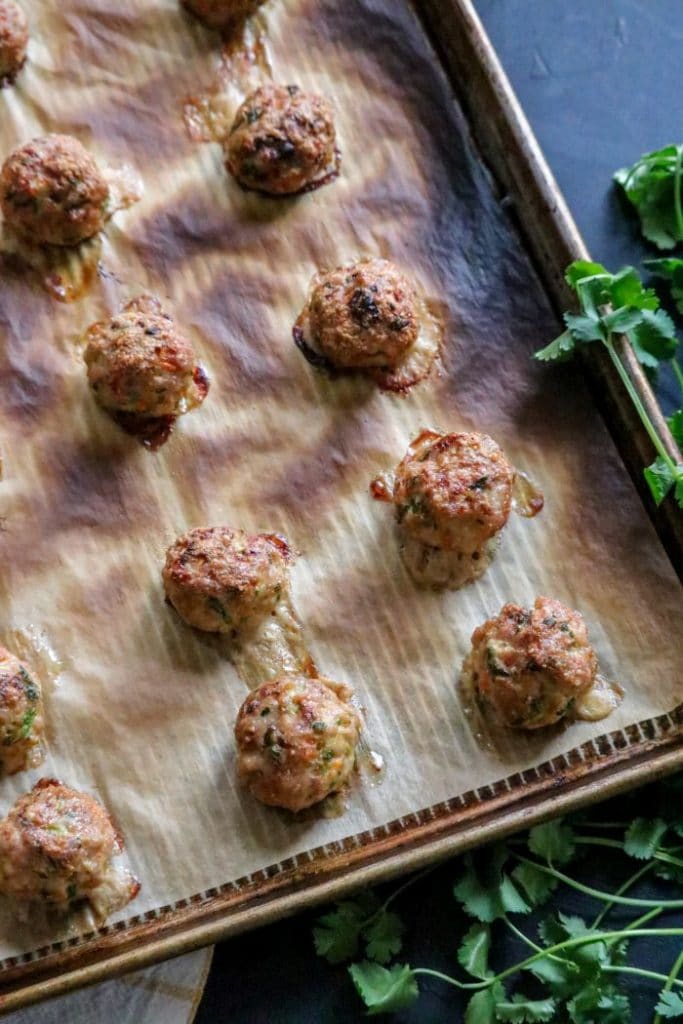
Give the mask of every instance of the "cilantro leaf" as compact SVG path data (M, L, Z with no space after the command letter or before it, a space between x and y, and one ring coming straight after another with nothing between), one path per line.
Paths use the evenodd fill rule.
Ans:
M626 831L624 842L624 850L629 856L639 859L646 860L651 859L658 848L667 829L667 824L661 819L654 819L636 818Z
M654 276L670 282L671 296L679 313L683 313L683 259L670 257L643 261L643 266Z
M654 290L643 287L642 281L636 269L630 266L626 266L613 275L609 275L609 298L614 308L625 307L633 307L643 310L656 310L659 306L659 300Z
M557 879L528 863L521 863L512 871L512 877L515 882L522 890L527 900L532 907L537 907L546 902L550 895L557 887L559 883Z
M465 1014L465 1024L495 1024L496 1018L496 1004L505 998L505 993L503 987L500 983L496 983L489 988L476 993L470 1000L467 1006Z
M563 318L568 329L574 341L583 342L588 342L606 339L606 333L600 318L590 316L565 313Z
M462 903L465 910L471 916L482 922L489 923L510 913L528 913L530 908L508 875L502 873L502 866L507 858L507 853L504 847L496 847L489 856L488 863L481 857L477 865L470 854L465 857L466 871L454 887L454 895Z
M623 168L615 173L614 180L621 187L639 215L643 235L661 249L670 249L683 239L683 225L680 212L681 186L680 181L682 146L670 145L656 151L645 154L629 168Z
M474 923L466 934L457 952L458 961L465 971L473 977L484 980L492 976L488 966L488 959L490 948L490 930L487 924L480 923Z
M556 1003L554 999L550 998L535 1000L530 1000L522 994L513 994L510 1001L497 1002L495 1010L497 1020L513 1022L513 1024L537 1024L537 1022L545 1022L553 1020L556 1008Z
M678 342L675 336L675 328L672 320L664 310L659 309L655 311L646 309L640 311L638 322L632 327L621 329L627 336L639 361L644 365L651 368L656 368L660 361L669 359L675 354Z
M398 1011L410 1005L417 1000L419 993L418 985L411 968L405 964L399 964L386 968L374 963L366 961L361 963L352 964L348 969L358 993L368 1009L369 1016Z
M594 984L585 987L572 998L567 1004L567 1010L572 1024L627 1024L631 1019L631 1007L627 996L612 986L605 986Z
M672 1019L683 1016L683 998L678 992L668 991L662 991L659 996L659 1000L655 1008L657 1013L662 1017L666 1019Z
M671 489L674 483L674 474L669 463L664 460L660 455L652 464L644 469L644 475L656 504L660 505Z
M35 707L27 710L23 716L21 726L18 733L17 740L28 739L32 729L34 721L37 715L37 710Z
M575 347L575 342L570 330L566 330L546 346L535 353L534 358L540 361L548 362L551 361L564 361L570 357Z
M574 835L571 827L559 821L550 821L534 827L530 830L528 845L531 852L553 864L560 866L567 864L573 858L575 851Z
M368 894L359 894L356 898L339 902L334 910L320 917L313 930L314 945L317 954L332 964L337 964L352 958L358 953L361 929L371 914L375 912L378 902L375 896Z
M363 928L363 937L366 942L366 954L368 958L384 965L401 951L402 945L402 936L405 929L403 923L397 914L388 910L383 910Z
M575 291L577 283L586 278L604 275L609 276L608 270L601 264L585 260L578 260L572 262L567 268L565 272L565 280Z
M683 453L683 409L679 409L667 418L667 423L676 443Z

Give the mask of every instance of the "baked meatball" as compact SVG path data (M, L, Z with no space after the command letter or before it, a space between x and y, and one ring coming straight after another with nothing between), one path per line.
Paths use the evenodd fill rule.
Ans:
M204 631L233 634L254 626L273 611L288 583L290 552L287 543L277 535L253 534L223 526L210 528L194 528L179 538L168 549L162 575L167 598L179 614L188 624Z
M27 20L23 11L14 0L0 0L0 83L5 79L11 79L21 68L25 60L29 36Z
M11 774L39 765L44 758L43 738L44 734L44 724L42 698L40 684L25 664L4 648L0 646L0 771Z
M506 604L498 615L477 628L472 635L472 648L463 668L463 682L471 691L485 717L499 725L513 728L536 729L554 724L571 711L575 702L588 692L596 680L597 658L588 641L586 625L581 615L553 599L538 597L529 612L514 604Z
M479 549L505 526L511 507L514 471L499 447L488 435L476 433L454 433L441 435L426 430L412 444L396 470L393 493L396 519L405 532L425 545L464 552L471 552Z
M170 315L163 312L157 300L144 296L134 300L110 320L95 324L88 330L85 357L89 382L99 403L107 410L134 414L141 417L178 416L200 403L204 396L196 384L197 365L192 345L183 335Z
M64 912L73 903L85 900L90 903L98 919L102 920L110 913L128 903L139 892L139 884L127 871L113 867L112 858L123 850L123 843L108 814L98 801L53 779L41 779L29 793L19 798L0 825L0 893L23 903L44 903Z
M76 139L65 135L50 134L27 143L9 156L0 172L0 203L5 220L16 233L30 242L72 247L99 232L104 224L109 188L95 160Z
M219 30L230 30L238 25L255 12L265 0L182 0L183 5L200 20L209 27Z
M381 366L395 366L417 339L419 329L416 294L412 286L400 271L388 259L365 259L322 275L313 288L309 308L311 337L315 346L333 365L343 368L363 368Z
M238 714L235 730L238 753L238 771L241 780L256 798L269 805L283 807L295 812L315 804L345 785L354 768L361 724L359 715L349 702L350 689L342 685L300 675L284 675L258 687L247 697Z
M244 187L274 195L293 194L319 182L329 174L336 162L335 131L331 107L324 97L302 91L297 85L281 86L269 84L258 88L250 94L239 108L225 143L226 163L228 170Z

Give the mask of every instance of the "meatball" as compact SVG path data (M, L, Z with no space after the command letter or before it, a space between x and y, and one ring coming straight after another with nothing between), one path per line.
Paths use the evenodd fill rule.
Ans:
M0 769L9 774L35 767L44 759L43 739L44 729L42 698L40 684L25 664L4 648L0 646Z
M295 193L318 182L328 174L336 162L335 133L332 111L326 99L303 91L296 85L283 86L265 85L252 92L239 108L225 144L226 164L229 171L244 187L276 195Z
M27 20L23 11L14 0L0 0L0 84L4 78L9 79L19 71L25 60L29 37Z
M95 160L76 139L69 136L50 134L28 143L9 156L0 172L0 204L7 224L18 234L30 242L72 247L102 230L109 194L109 188Z
M273 612L288 582L288 568L291 555L287 543L277 535L251 534L226 527L194 528L176 540L168 549L162 575L167 598L183 619L190 625L205 631L232 634L256 625L266 616Z
M426 430L412 444L396 471L393 494L397 521L405 533L425 545L465 553L475 552L481 548L504 527L510 514L514 472L500 448L488 435L475 433L454 433L441 435Z
M346 686L300 675L284 675L258 687L247 697L238 714L235 730L238 753L238 771L241 780L256 798L269 805L283 807L295 812L317 803L345 785L354 769L361 724L359 715L349 702L351 692Z
M171 316L163 312L157 301L141 296L110 320L93 325L88 332L85 359L89 380L99 404L110 411L132 413L141 417L158 417L181 414L199 403L204 396L197 391L196 381L197 365L192 345L181 333Z
M139 891L139 884L129 873L113 867L111 859L123 849L122 841L107 812L93 797L77 791L53 779L41 779L29 793L19 798L0 825L0 892L20 902L41 902L63 911L76 902L88 900L99 918L127 904Z
M388 260L375 258L360 261L337 269L320 277L313 289L309 305L310 331L314 345L333 365L344 368L363 368L381 366L395 367L418 338L417 296L412 286L400 271Z
M498 616L477 627L472 636L472 648L463 670L463 682L469 687L484 715L497 724L513 728L534 729L552 725L569 713L575 702L590 690L597 678L597 658L588 641L586 625L581 615L553 599L538 596L532 609L527 611L514 604L506 604Z
M185 7L208 27L220 30L230 30L238 25L255 12L265 0L181 0Z

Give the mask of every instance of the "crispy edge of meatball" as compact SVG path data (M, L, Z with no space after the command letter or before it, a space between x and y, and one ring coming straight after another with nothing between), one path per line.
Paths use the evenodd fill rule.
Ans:
M270 84L259 87L247 96L238 109L224 144L226 169L243 188L271 196L293 196L321 186L338 175L340 163L333 110L328 100L322 95L302 90L299 86ZM265 118L259 129L255 128L261 118Z
M164 309L155 297L144 294L133 299L118 313L108 319L92 324L86 332L84 358L89 383L99 404L110 413L124 413L152 419L182 415L200 405L208 392L208 380L197 360L193 345L185 336L174 317ZM137 384L136 375L150 374L149 384L157 393L163 384L164 395L155 395L164 402L155 406L149 402L126 402L118 398L118 391ZM135 359L134 343L140 332L160 340L140 351L141 359ZM164 346L161 362L157 371L152 349ZM162 373L156 382L152 379L155 372ZM119 368L115 367L116 357L122 362Z
M129 902L139 893L140 885L131 873L114 865L113 859L124 850L123 837L108 811L95 797L65 785L55 778L42 778L29 792L18 798L0 824L0 891L21 903L48 905L65 912L76 902L88 901L99 921ZM65 813L60 801L77 806L68 808L68 823L78 822L77 843L67 824L55 828L55 817ZM55 888L36 891L35 878L53 881Z
M348 686L319 677L286 674L262 684L250 693L239 710L235 726L235 737L238 750L238 774L241 781L255 798L269 806L281 807L295 813L317 804L346 785L354 770L362 725L360 715L350 702L352 691ZM334 733L321 716L321 705L324 712L334 717Z
M0 645L0 725L3 729L0 745L0 772L10 775L39 766L45 758L44 735L45 731L44 708L40 683L25 663L5 648ZM16 722L17 711L21 716L21 720Z
M586 625L581 614L556 600L540 596L529 611L511 603L505 604L498 615L477 627L472 634L470 651L464 663L462 678L466 688L470 689L484 717L506 728L533 730L556 724L570 712L575 702L587 693L596 681L598 665L595 653L589 642ZM494 644L507 645L509 654L504 664L497 649ZM577 654L585 664L578 661Z
M271 614L288 588L289 582L288 573L293 554L288 542L277 534L251 533L229 527L196 527L179 536L167 549L162 578L167 599L180 616L188 625L206 632L215 632L233 636ZM242 539L248 547L259 546L258 553L262 566L273 573L266 592L258 593L262 585L253 573L250 575L241 551L236 566L230 567L228 558L222 564L228 570L227 579L207 582L185 567L191 558L208 563L204 541L210 542L219 535L229 534L229 540ZM188 549L196 539L200 544L199 550L188 553ZM199 615L194 605L201 601L204 605ZM253 605L254 597L259 603L250 610L243 606ZM263 556L270 555L267 566L263 562ZM231 611L227 606L230 602L234 606Z
M315 347L334 365L343 369L395 368L417 340L420 328L417 292L404 273L388 259L371 256L314 276L307 301L310 328ZM374 351L367 351L371 342L377 346ZM382 349L384 341L390 343Z
M89 239L102 230L106 217L106 209L110 196L109 187L93 155L75 137L51 133L34 139L10 153L0 170L0 206L6 222L17 235L29 243L73 247ZM72 193L68 197L58 196L65 181Z
M383 391L405 396L411 388L428 377L438 359L443 341L443 324L431 311L422 297L415 291L418 331L417 338L407 349L394 366L362 366L347 367L338 365L318 347L311 322L310 310L312 297L317 284L328 274L335 271L318 271L311 280L305 302L292 328L292 336L296 346L310 365L333 378L347 374L359 374L367 376ZM369 257L342 265L335 270L341 270L375 258Z
M27 17L22 7L13 0L0 0L0 87L4 84L11 84L16 76L25 64L29 39L29 30Z
M504 528L508 520L512 505L512 490L515 472L499 445L487 434L466 431L443 434L424 429L410 444L394 475L393 500L397 522L405 533L429 546L467 553L479 551ZM455 461L442 466L440 456L449 456L454 448Z

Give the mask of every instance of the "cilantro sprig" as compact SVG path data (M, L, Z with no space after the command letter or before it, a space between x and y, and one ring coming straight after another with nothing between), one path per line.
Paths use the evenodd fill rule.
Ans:
M616 347L617 336L623 336L629 342L639 362L650 371L656 369L661 362L673 358L677 348L674 323L666 312L660 308L659 299L653 290L644 287L636 270L627 266L614 275L600 264L587 261L576 261L567 268L565 279L579 298L580 314L568 313L564 315L566 330L545 347L534 354L539 361L557 361L569 358L579 346L600 341L606 348L657 454L653 463L644 470L644 476L657 506L672 491L679 506L683 509L683 459L675 460L670 455L649 416ZM683 413L672 425L679 439L683 431Z
M683 175L683 145L667 145L661 149L644 155L630 167L618 170L614 176L615 182L622 187L628 199L639 214L643 236L662 250L672 249L683 240L683 209L681 192Z
M683 951L675 958L668 975L640 967L631 961L630 940L641 937L683 937L683 927L651 925L662 914L683 909L683 819L674 796L683 786L683 779L666 784L670 789L661 817L612 823L582 818L539 825L523 836L464 857L452 894L463 909L474 921L462 937L454 958L461 971L450 975L430 968L390 962L400 951L403 929L395 912L389 931L395 930L391 950L381 948L377 957L366 943L365 959L349 965L349 974L370 1016L400 1011L419 999L421 978L431 978L461 991L468 999L464 1024L567 1022L571 1024L626 1024L631 1016L629 994L620 987L620 978L632 976L659 983L653 1024L683 1017ZM579 866L590 849L603 850L639 866L614 892L604 892L584 883L571 868ZM367 895L338 904L337 911L323 916L315 930L317 951L329 959L329 941L321 950L319 940L320 927L339 931L339 940L331 943L337 950L347 946L347 923L350 914L356 921L376 919L416 878L403 885L385 904L368 904ZM498 929L508 930L521 945L525 953L517 962L498 970L490 960L498 945ZM649 872L676 886L671 899L660 901L632 896L632 891ZM562 895L573 889L597 903L601 909L592 921L561 911ZM541 918L534 932L515 923L511 917L544 910L550 901L554 910ZM618 928L605 927L604 920L616 908L631 908L634 918Z

